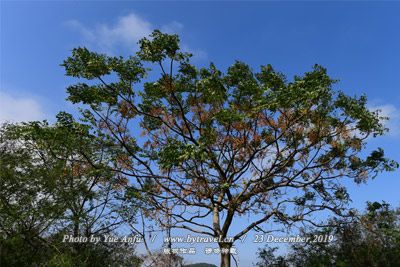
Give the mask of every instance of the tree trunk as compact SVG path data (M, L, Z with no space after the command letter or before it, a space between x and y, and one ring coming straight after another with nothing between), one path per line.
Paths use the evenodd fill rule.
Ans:
M231 253L230 255L229 251L232 246L232 244L230 243L220 243L219 246L221 251L220 252L221 258L221 262L220 267L231 267ZM222 249L228 249L228 253L222 253Z
M228 252L228 254L221 254L221 265L219 266L224 267L230 267L231 265L231 256Z

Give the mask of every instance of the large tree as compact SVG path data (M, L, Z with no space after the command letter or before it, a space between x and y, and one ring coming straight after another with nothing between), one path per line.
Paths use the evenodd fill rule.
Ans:
M219 247L225 251L252 229L262 230L262 225L273 220L286 224L301 222L317 223L313 218L314 213L327 210L344 217L349 196L340 178L350 179L357 183L363 182L383 169L392 170L397 164L385 158L382 148L367 152L365 148L367 138L383 134L385 130L378 113L367 109L365 96L351 97L333 88L336 81L330 78L324 68L317 65L309 72L290 80L269 65L261 66L260 72L254 72L247 64L237 61L223 74L212 62L208 68L198 68L190 63L191 54L180 52L178 36L165 34L155 30L150 37L139 41L140 49L135 56L127 58L109 56L92 52L85 48L74 49L71 56L63 62L67 75L80 78L81 82L67 88L70 101L87 105L82 112L86 120L91 122L113 146L122 148L118 157L118 171L130 178L129 193L142 198L148 206L147 214L173 227L220 238ZM249 215L254 219L237 232L230 231L233 219ZM222 253L220 266L230 266L230 253ZM234 239L225 242L228 235Z
M0 130L0 266L97 266L99 261L108 266L131 266L136 261L133 247L122 244L108 244L101 242L97 244L62 242L64 235L89 237L93 235L116 234L114 230L124 222L117 212L124 204L119 200L125 181L109 169L113 160L111 150L107 149L90 134L90 127L76 122L68 113L59 113L55 124L51 125L47 122L27 122L20 124L3 124ZM131 209L130 214L134 213L135 209Z

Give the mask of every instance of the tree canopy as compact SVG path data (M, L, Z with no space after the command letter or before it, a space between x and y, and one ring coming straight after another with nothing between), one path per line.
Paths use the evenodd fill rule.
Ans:
M57 121L53 126L46 122L28 122L20 124L6 124L1 127L0 170L0 266L98 266L98 261L107 265L132 266L140 263L134 252L134 247L125 244L85 243L70 243L62 242L64 235L89 237L93 235L117 234L115 229L124 222L117 209L124 204L121 200L117 202L118 196L124 194L120 187L126 182L108 168L110 156L90 133L89 127L76 122L69 113L60 112L57 117ZM132 208L129 213L134 214L136 210Z
M313 237L309 240L313 240L315 235L331 235L336 238L330 242L323 242L317 243L313 242L292 244L289 248L289 252L285 255L281 256L276 256L276 248L267 247L259 250L259 260L256 266L335 266L341 266L345 267L350 266L396 266L400 261L400 214L399 209L392 208L386 203L368 202L366 211L362 214L356 216L349 221L348 219L335 219L334 226L322 228L302 229L302 235Z
M310 71L289 80L270 65L262 66L257 73L247 64L237 61L224 72L211 62L208 68L198 68L190 62L191 54L180 51L179 37L155 30L150 36L139 41L140 49L135 55L128 58L109 56L90 51L85 48L76 48L63 64L67 75L79 78L80 82L67 88L70 102L84 104L83 118L93 126L110 147L118 147L116 171L132 180L127 189L131 195L143 200L148 209L148 216L163 223L168 219L170 226L216 237L238 239L253 229L261 230L264 223L272 220L288 225L297 222L319 223L311 219L314 213L326 210L345 217L349 196L340 178L350 179L357 183L365 182L382 170L391 170L397 167L397 163L385 157L383 149L366 151L367 138L382 135L385 131L379 112L367 109L367 96L353 97L335 89L336 80L329 77L325 68L316 64ZM254 215L254 221L245 226L238 232L229 232L233 219L250 214ZM223 255L221 266L230 266L230 255ZM221 248L230 248L233 242L220 242Z

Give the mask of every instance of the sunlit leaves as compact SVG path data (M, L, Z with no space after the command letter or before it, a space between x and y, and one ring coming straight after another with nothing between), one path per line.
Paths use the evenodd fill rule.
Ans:
M65 60L62 66L64 66L66 70L67 75L75 77L80 77L88 79L93 79L110 73L110 69L107 63L107 56L91 52L86 48L77 48L72 50L72 56Z
M192 160L196 161L197 160L206 160L206 155L204 150L200 148L196 147L192 145L187 145L183 143L173 139L169 139L167 145L162 148L159 153L158 160L161 168L165 170L169 169L173 167L181 166L185 162Z
M235 61L225 72L212 63L207 67L198 68L190 62L190 55L181 52L178 35L165 34L156 30L150 36L139 41L140 49L135 56L127 60L95 54L84 49L74 50L72 56L64 62L67 75L94 80L69 87L69 98L72 102L87 104L88 110L84 111L86 120L96 127L96 134L107 143L113 146L119 168L126 170L141 186L140 190L148 196L152 193L152 203L159 209L172 216L165 199L172 198L177 206L191 206L213 210L213 206L218 206L219 212L249 214L260 211L271 212L274 202L280 208L289 203L296 205L297 214L289 214L292 209L279 208L273 214L276 220L285 222L303 220L306 210L311 212L328 208L339 215L350 197L340 185L338 178L347 176L357 182L365 181L383 170L393 170L398 164L386 158L380 149L369 156L363 153L368 137L381 135L385 132L379 112L370 112L365 97L351 97L334 89L335 80L330 77L326 69L318 65L302 75L289 79L269 65L262 66L258 71L243 62ZM298 196L287 196L285 188L292 188L304 193ZM152 66L151 78L141 82L148 70L141 65ZM141 133L136 142L136 131Z
M106 87L101 85L97 86L90 86L84 83L79 83L81 84L77 84L67 87L67 91L69 94L68 100L69 100L73 103L78 103L80 102L84 104L99 104L104 102L112 104L115 104L117 100L117 92L112 92Z
M139 41L140 49L138 54L141 59L145 61L156 62L160 62L167 58L173 59L177 61L183 60L191 55L178 52L179 48L179 37L176 35L165 34L156 29L150 36L150 39L144 38Z

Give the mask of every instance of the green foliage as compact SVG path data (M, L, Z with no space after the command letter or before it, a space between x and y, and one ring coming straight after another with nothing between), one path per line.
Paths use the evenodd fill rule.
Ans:
M383 149L378 148L369 153L365 150L368 138L383 135L386 130L382 122L386 118L368 109L366 96L353 97L334 89L337 79L332 79L324 67L316 65L309 71L290 80L270 65L261 66L258 72L245 63L237 61L224 72L212 63L207 67L199 68L190 63L190 55L180 51L179 36L166 34L156 30L150 36L139 41L140 49L132 59L113 58L78 47L64 63L67 75L89 80L91 84L79 83L68 88L70 102L84 104L83 116L112 153L116 172L133 177L126 197L140 197L148 215L164 226L166 216L172 226L197 231L190 226L202 227L201 232L214 236L226 236L235 216L265 215L234 235L235 240L269 220L291 225L299 221L312 222L314 213L327 209L338 215L345 215L350 197L338 178L348 177L357 183L365 182L382 171L391 171L399 167L396 162L385 157ZM210 218L212 213L213 222L205 226L202 218ZM293 194L286 193L289 188ZM142 66L156 67L151 69Z
M258 253L258 262L254 264L257 267L263 267L267 266L274 267L286 267L288 266L284 257L280 256L275 256L275 253L277 249L277 247L272 248L270 247L266 247L258 250L257 255Z
M178 53L179 47L179 37L176 35L172 35L164 34L158 30L155 30L150 36L151 39L144 38L139 41L140 51L138 55L141 59L145 61L156 62L160 62L166 58L170 58L179 61L191 55L189 54Z
M276 264L277 258L274 253L275 249L267 247L259 251L259 261L257 266L316 266L320 267L337 266L349 267L376 266L396 266L400 261L400 214L398 210L393 209L386 203L368 202L366 212L359 217L349 222L345 220L340 220L332 221L334 226L322 228L315 228L303 230L302 236L310 236L312 241L315 235L332 235L336 238L331 242L313 243L315 242L294 244L290 246L290 251L287 255L278 257L284 265L266 265L272 261Z
M112 204L114 197L120 194L116 189L120 184L120 179L112 173L110 168L113 157L98 140L89 126L76 122L70 114L61 111L57 116L57 122L51 126L46 122L27 122L20 124L6 124L1 127L0 168L0 266L98 266L99 261L108 266L132 266L133 262L138 266L138 259L134 254L134 248L120 245L110 246L106 244L78 244L62 243L63 234L78 236L102 235L104 233L110 233L122 222L115 211L118 207ZM135 209L131 208L129 214L133 214Z

